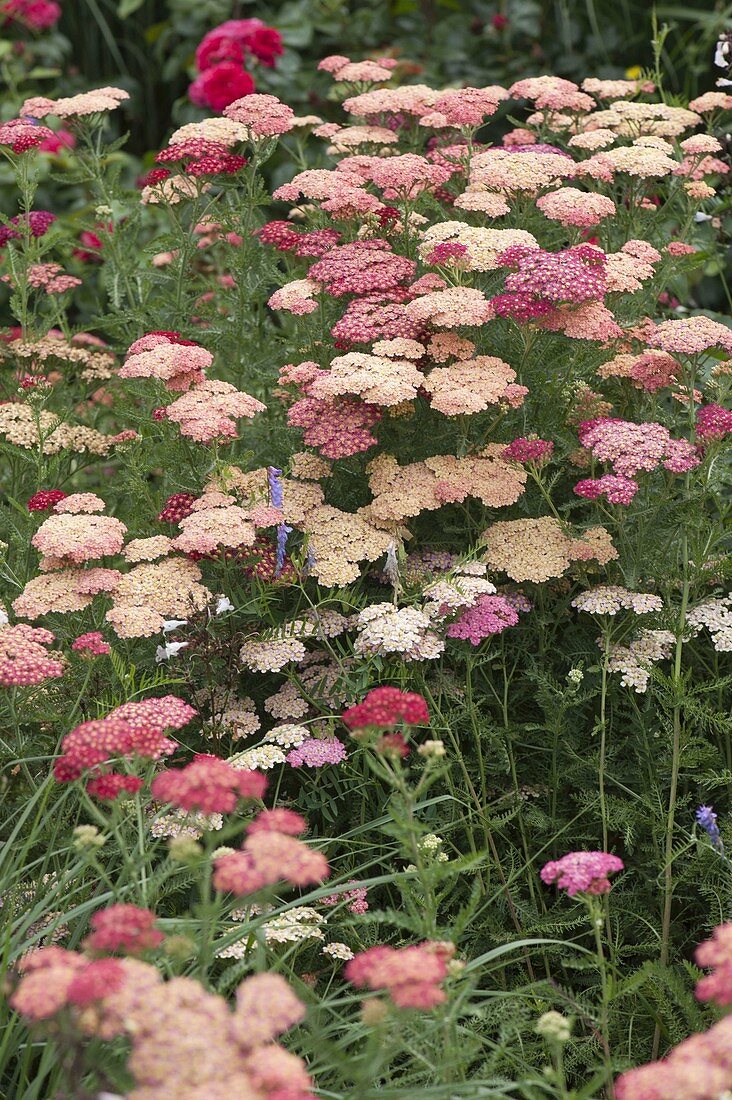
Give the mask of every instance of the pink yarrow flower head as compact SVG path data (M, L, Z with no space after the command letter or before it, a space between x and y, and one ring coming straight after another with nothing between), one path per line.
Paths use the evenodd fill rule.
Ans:
M334 906L341 903L346 903L349 911L355 914L360 915L369 910L369 906L367 900L367 890L359 886L355 880L351 880L348 884L354 888L340 891L320 899L321 904L328 906Z
M50 653L48 648L55 640L54 634L42 628L35 628L26 624L0 627L0 687L22 687L38 685L47 680L61 677L64 673L64 666L59 654Z
M342 715L343 722L352 732L368 728L393 729L399 722L409 726L428 725L431 720L425 699L417 693L405 692L393 687L386 686L371 689L361 702L347 709Z
M536 110L581 112L592 111L596 105L591 96L581 92L577 85L566 79L549 75L525 78L514 83L508 90L510 96L515 99L527 99L533 101Z
M624 863L619 857L600 851L577 851L569 853L558 860L549 862L541 869L541 878L544 883L549 884L555 883L559 889L564 889L570 897L580 893L588 895L600 895L609 893L611 886L608 875L624 869Z
M294 886L305 886L320 883L330 875L328 863L322 853L311 848L295 836L270 829L255 829L249 831L241 850L221 856L215 860L213 883L217 890L232 892L240 897L279 883L286 882Z
M105 86L105 87L89 90L70 97L63 97L55 100L44 97L33 97L26 99L20 110L20 115L25 119L37 119L52 115L63 119L84 117L118 109L122 103L130 98L128 92L120 88Z
M174 392L183 392L204 381L204 371L213 364L213 355L195 342L184 339L176 332L152 332L135 341L129 348L123 365L119 372L119 377L124 379L145 378L156 378L164 382L167 388Z
M350 301L343 316L332 326L331 333L340 348L348 347L353 344L368 343L382 339L419 339L423 334L425 326L422 321L410 318L406 313L407 305L403 302L394 300L388 295L373 294L354 299Z
M30 211L29 213L16 215L9 219L9 225L0 225L0 247L4 247L10 240L22 240L26 230L31 237L38 238L44 236L50 227L57 219L56 215L47 211Z
M97 656L108 655L111 651L111 646L103 638L101 632L95 631L83 634L77 637L71 645L71 649L75 652L81 653L82 655Z
M177 164L187 174L192 176L231 175L241 170L248 163L243 156L231 154L224 143L200 138L187 138L179 141L161 150L156 156L156 162Z
M153 950L163 942L164 936L155 926L156 916L149 910L129 904L120 903L96 912L91 919L91 932L84 941L85 950L96 953L119 953L129 955L139 955L149 950Z
M89 795L99 801L113 801L121 795L133 795L141 789L143 785L142 779L135 776L114 772L106 772L90 780L86 785L86 790Z
M286 759L287 763L294 767L305 766L315 768L321 767L327 764L339 764L348 758L345 747L341 741L334 737L326 738L308 738L287 754Z
M578 433L581 444L600 460L611 463L616 474L628 478L634 478L639 471L651 471L662 465L671 472L682 473L695 468L700 462L693 445L685 440L674 440L666 428L655 422L635 423L616 418L600 417L580 423Z
M55 761L54 774L57 782L70 782L79 778L84 772L116 757L158 759L175 751L178 743L165 736L167 730L177 730L186 725L198 712L177 696L168 695L124 704L110 712L106 717L82 723L64 737L61 745L62 755Z
M250 140L278 136L291 130L294 124L294 113L290 107L280 101L276 96L264 94L252 94L236 100L227 105L223 112L226 117L246 127L249 133Z
M356 241L334 247L308 269L308 278L320 284L335 298L353 294L361 296L381 291L389 291L405 285L414 277L416 270L415 262L395 253L387 241L377 238L365 241Z
M371 428L382 419L382 411L376 406L366 404L358 399L344 398L322 399L314 397L305 397L292 405L288 412L287 421L289 426L302 428L304 444L318 450L323 457L335 459L345 457L365 451L378 442L372 433Z
M49 516L31 539L31 544L45 556L61 564L78 565L104 556L117 554L121 550L127 528L118 520L113 517L85 514L62 513Z
M164 771L155 778L151 785L151 794L158 802L167 803L188 811L195 810L205 813L233 813L241 799L262 799L267 785L266 777L257 772L237 770L225 761L214 756L201 754L184 768Z
M660 322L647 338L647 343L651 346L668 352L692 356L718 346L732 355L732 328L701 315Z
M422 118L421 122L437 128L448 127L480 127L486 116L491 116L496 113L499 103L508 98L508 92L502 87L494 85L480 88L468 87L445 91L439 94L435 100L432 111Z
M702 1100L718 1100L728 1092L730 1083L729 1051L732 1040L732 1021L727 1015L703 1033L695 1033L675 1047L660 1061L653 1062L630 1069L617 1079L614 1086L616 1100L677 1100L681 1097Z
M21 154L37 149L46 141L54 139L54 132L46 126L25 118L17 118L0 124L0 147L7 147L15 154Z
M447 996L441 986L448 974L448 963L454 957L455 949L451 943L427 941L419 944L403 948L380 946L361 952L348 962L344 972L346 979L359 987L374 990L386 990L396 1007L428 1010L444 1002Z
M100 959L90 961L75 975L68 988L68 1004L82 1008L102 1000L118 991L124 983L125 973L120 961L115 959Z
M48 295L61 294L82 284L82 280L74 276L64 273L60 265L55 263L36 263L29 266L26 272L26 280L29 287L44 292ZM16 285L11 274L2 275L2 281L14 287Z
M722 1008L732 1004L732 923L726 923L715 928L711 939L699 944L694 955L695 961L701 967L712 969L712 973L701 978L696 985L696 998L702 1001L713 1001Z
M284 835L297 836L301 835L307 831L307 822L299 813L285 808L280 807L261 811L248 827L249 835L259 832L276 832Z
M81 955L55 946L32 950L20 962L21 979L9 1000L12 1007L29 1022L49 1020L62 1010L71 1006L85 1007L117 991L123 985L124 973L121 962L112 959L88 960Z
M640 488L638 482L631 478L614 475L605 475L599 478L583 479L574 486L574 491L576 495L592 500L598 499L603 496L612 504L629 505Z
M522 294L554 304L567 303L578 303L601 299L607 288L605 271L607 262L605 254L599 249L589 245L580 245L555 253L524 245L513 245L498 256L498 264L513 269L506 279L505 286L507 292Z
M486 638L501 633L506 629L517 624L519 620L519 616L514 606L502 596L492 595L480 595L472 606L462 611L457 620L449 625L446 632L447 637L467 640L474 646L479 645Z
M5 0L0 5L0 19L15 21L30 30L37 32L48 30L57 23L62 14L60 5L53 0Z
M732 412L717 404L711 403L699 408L696 415L696 430L697 438L704 442L723 439L732 432Z

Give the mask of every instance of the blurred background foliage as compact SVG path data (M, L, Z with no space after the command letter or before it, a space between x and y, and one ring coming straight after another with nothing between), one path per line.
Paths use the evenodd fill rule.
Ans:
M84 83L124 83L136 101L129 113L132 124L130 151L140 153L159 146L172 121L178 124L201 115L187 100L186 90L192 76L195 47L206 32L226 19L258 17L281 31L286 49L275 70L257 69L258 90L275 92L294 107L327 115L328 77L314 72L318 59L332 52L362 57L373 51L387 51L414 63L415 78L428 83L508 83L521 76L550 72L573 79L621 76L629 69L651 67L654 7L648 0L289 0L264 3L259 0L66 0L59 28L58 58L51 58L73 83L74 67L83 70ZM690 97L713 86L712 57L717 36L732 24L732 3L691 0L655 6L658 25L669 24L662 60L667 93Z

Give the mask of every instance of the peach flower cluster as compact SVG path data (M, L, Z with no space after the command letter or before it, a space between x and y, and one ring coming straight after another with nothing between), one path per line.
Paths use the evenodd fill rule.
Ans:
M264 410L266 405L227 382L214 379L208 379L199 383L165 408L166 418L180 425L181 434L198 442L209 443L237 438L236 422L237 418L253 418L256 413Z
M602 565L618 557L609 534L603 527L589 529L581 536L574 536L565 532L559 522L551 517L540 517L535 519L521 519L494 523L482 534L483 559L491 569L504 572L515 581L529 581L540 582L562 576L573 562L584 562L595 560Z

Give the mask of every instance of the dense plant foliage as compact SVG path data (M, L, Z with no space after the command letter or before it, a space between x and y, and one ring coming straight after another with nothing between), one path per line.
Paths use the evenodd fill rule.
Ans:
M503 86L468 68L459 87L433 88L389 54L325 56L317 72L332 83L326 120L241 82L255 64L276 74L281 45L270 28L237 21L199 36L191 113L141 171L118 132L129 93L115 86L19 100L16 116L0 123L3 185L13 206L0 220L2 299L9 311L1 342L0 697L5 846L0 857L7 985L0 1062L4 1095L21 1098L127 1096L133 1100L408 1096L716 1100L732 1087L724 1007L732 1001L728 859L732 752L728 522L731 327L697 302L701 274L719 271L729 166L720 140L731 108L728 39L716 48L720 86L682 104L664 93L661 70L615 79L516 75ZM54 22L54 4L13 0L24 20Z

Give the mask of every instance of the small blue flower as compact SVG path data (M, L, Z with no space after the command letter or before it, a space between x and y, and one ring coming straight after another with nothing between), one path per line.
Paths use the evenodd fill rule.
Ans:
M717 815L710 806L699 806L696 811L696 819L697 823L710 837L713 847L722 854L724 850L723 844L717 822Z
M270 503L275 508L282 509L284 496L282 482L282 470L270 465L267 469ZM276 562L275 569L275 576L279 576L284 566L287 540L292 528L285 524L279 524L277 530Z

